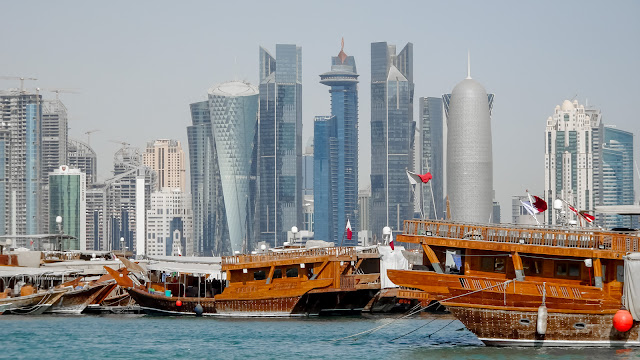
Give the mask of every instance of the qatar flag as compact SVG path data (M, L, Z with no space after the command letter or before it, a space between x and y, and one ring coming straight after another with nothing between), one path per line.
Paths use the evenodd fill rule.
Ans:
M411 184L413 185L417 185L419 183L427 183L433 178L432 173L428 172L424 174L423 175L414 173L407 170L406 171L407 175Z
M532 208L534 214L537 214L543 212L547 210L547 203L541 198L537 196L531 196L528 192L527 194L528 196L530 201L529 203ZM531 213L532 212L530 209L526 209Z
M346 229L347 239L350 240L352 239L352 230L349 219L347 222Z
M588 214L586 211L582 210L584 211L580 211L579 213L587 222L591 223L595 220L595 216Z

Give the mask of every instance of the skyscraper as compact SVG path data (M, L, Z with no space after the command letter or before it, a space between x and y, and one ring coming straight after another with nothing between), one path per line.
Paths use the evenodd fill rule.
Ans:
M414 208L409 181L405 172L406 169L413 169L413 152L415 125L413 114L414 85L413 80L413 44L409 42L397 56L396 47L385 42L371 43L371 216L371 230L375 239L380 240L383 226L390 226L393 232L402 232L403 220L412 218Z
M41 95L15 90L0 92L0 122L6 125L8 133L4 136L10 140L5 146L7 164L5 164L6 176L5 203L6 234L27 235L37 234L41 231L42 215L40 211L42 201L41 148L42 100ZM16 239L16 247L26 246L26 240Z
M255 237L254 231L255 211L257 196L257 138L258 116L258 89L250 84L237 81L231 81L212 87L209 91L209 108L221 182L227 224L222 226L228 227L231 251L238 251L247 252L253 249L251 242Z
M601 153L595 156L598 160L594 161L594 153L599 153L598 149L602 144L603 138L598 129L602 126L600 112L590 111L576 101L565 100L562 104L555 107L554 114L547 118L545 140L545 199L549 205L556 199L561 199L575 207L583 210L592 209L594 205L594 190L602 195L602 190L594 179L594 166L601 169ZM548 224L556 224L558 220L557 210L549 207L546 215ZM594 141L600 142L600 146L594 147ZM602 170L597 169L596 174ZM565 207L565 212L569 210Z
M69 139L67 146L67 163L70 167L79 169L86 174L87 184L90 185L97 181L97 157L95 152L89 145L77 140Z
M191 255L192 227L191 196L181 191L177 188L170 189L165 187L160 191L153 192L151 195L151 207L147 211L147 255L165 255L167 256Z
M314 137L318 144L314 144L314 239L335 242L339 241L338 236L337 220L338 196L337 191L338 165L337 156L338 158L337 119L335 116L316 116L314 122Z
M107 249L111 250L118 249L123 245L129 250L139 255L144 255L146 248L145 224L146 218L146 209L150 209L151 194L156 188L156 173L142 164L142 157L139 150L125 145L114 154L114 178L106 180L106 200L109 211L108 218L110 229L109 245ZM124 237L124 244L121 243L120 239Z
M447 113L447 192L449 199L452 220L479 223L488 223L492 217L493 207L493 175L491 125L490 120L493 96L487 94L483 86L471 78L468 70L468 76L455 86L450 96L444 96Z
M162 139L148 142L143 157L143 164L155 171L157 175L157 190L161 190L162 188L179 189L184 192L186 188L186 174L185 157L180 142L176 140Z
M601 149L602 153L601 191L600 198L595 199L597 205L634 205L634 174L633 169L634 165L633 154L633 134L629 132L609 126L604 127L603 145ZM614 215L597 215L597 224L608 228L623 227L631 228L635 227L630 216Z
M294 226L301 227L303 223L302 199L302 56L301 47L294 45L276 44L276 57L272 56L267 50L261 47L259 51L260 61L260 80L259 91L260 95L259 146L259 162L260 194L258 210L259 217L259 241L264 241L272 245L282 245L287 238L287 232Z
M439 219L444 218L444 155L443 108L443 102L441 98L429 97L426 98L422 97L419 100L420 124L420 136L419 147L420 161L418 171L422 174L429 172L435 177L428 184L424 185L419 185L421 189L419 203L426 219Z
M318 138L314 142L314 150L333 157L328 164L336 170L331 172L330 191L335 203L331 202L328 207L323 203L319 203L320 199L316 199L315 194L324 189L314 190L314 211L319 207L327 207L330 213L327 219L331 224L324 223L325 219L320 219L316 213L314 220L317 238L351 246L358 244L355 236L349 241L342 236L348 220L355 235L359 231L358 202L358 99L357 80L358 76L354 57L347 55L344 51L344 40L341 49L337 56L332 57L331 71L320 75L320 83L330 86L331 102L331 115L336 119L319 123L316 117L316 127L321 124L335 127L324 132L329 138ZM327 238L319 236L324 228L332 229ZM316 179L324 174L318 173L319 169L314 169ZM334 145L336 149L321 149L320 148ZM330 197L322 195L322 200Z
M596 216L595 224L606 228L621 227L633 227L632 219L627 216L599 214L591 212L595 206L608 205L630 205L634 204L633 134L604 124L601 111L579 104L577 100L572 101L567 100L555 107L554 114L547 119L546 135L545 176L545 193L548 201L562 199L580 210L584 210ZM548 223L557 223L558 217L555 209L548 209L547 219ZM574 216L565 206L565 213Z
M10 141L10 131L8 123L2 121L0 124L0 235L4 235L7 234L7 224L9 223L10 211L9 213L10 206L8 206L10 197L8 192L9 176L10 171L8 158Z
M48 232L55 235L60 230L65 234L72 236L74 238L63 240L62 246L61 250L86 250L86 176L78 169L71 169L66 165L62 165L49 174L49 201L50 199L48 222ZM58 229L56 219L59 215L62 218L61 229Z

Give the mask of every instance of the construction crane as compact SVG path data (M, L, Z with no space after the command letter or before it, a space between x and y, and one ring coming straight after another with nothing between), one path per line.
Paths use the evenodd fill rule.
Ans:
M56 94L56 100L59 101L59 95L60 93L75 94L80 94L80 92L73 89L68 89L50 88L45 88L40 90L42 90L52 92Z
M123 146L123 148L125 148L129 146L130 146L130 144L126 142L117 140L108 140L111 142L119 144Z
M23 92L24 90L24 80L37 80L39 79L28 77L24 77L6 76L0 76L0 79L5 80L20 80L20 92Z
M95 130L91 130L84 133L85 134L87 135L87 145L91 146L90 145L90 136L92 133L100 131L100 129L93 129Z

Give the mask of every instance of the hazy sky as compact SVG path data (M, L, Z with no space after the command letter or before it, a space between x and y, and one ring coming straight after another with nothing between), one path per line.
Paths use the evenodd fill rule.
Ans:
M370 42L387 41L400 49L408 42L414 43L415 120L418 116L418 98L446 94L466 76L467 49L471 52L471 76L496 95L493 110L494 189L502 207L503 221L511 221L511 195L524 194L525 188L540 195L544 188L544 142L545 120L564 99L577 99L602 109L604 122L637 134L640 130L639 111L632 105L640 99L640 1L532 1L528 3L509 1L316 1L252 1L108 1L8 1L3 4L0 22L0 76L30 76L40 80L25 83L25 87L76 89L80 94L60 94L69 112L70 136L86 141L85 131L101 129L91 135L91 146L97 151L100 177L108 178L114 152L120 147L109 140L124 141L144 149L145 142L162 137L180 140L188 154L186 128L191 122L188 104L206 99L207 89L216 84L237 78L258 85L258 47L262 45L275 54L275 43L294 43L303 47L303 145L313 134L313 116L330 114L328 87L319 84L319 74L330 70L330 57L339 53L341 36L345 38L345 52L355 57L360 76L359 109L360 188L368 186L370 169ZM18 81L0 80L0 89L20 87ZM53 99L56 94L44 92L44 96Z

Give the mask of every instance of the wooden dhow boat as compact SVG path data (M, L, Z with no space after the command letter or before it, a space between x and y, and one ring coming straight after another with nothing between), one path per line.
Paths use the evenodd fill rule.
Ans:
M367 262L378 262L379 255L375 248L359 252L353 247L323 247L321 248L303 248L269 252L260 254L228 256L222 258L222 271L226 273L227 285L222 293L215 296L217 314L228 316L297 316L343 314L358 314L380 289L379 264L376 272L362 272Z
M487 345L508 346L640 346L639 328L640 312L621 310L624 305L638 310L640 284L636 287L628 274L639 273L640 269L629 270L633 260L640 257L634 253L640 251L640 239L637 234L612 232L595 229L499 226L488 226L439 221L410 220L404 222L404 233L397 236L396 241L420 244L424 252L425 268L409 270L389 270L388 275L393 282L403 287L422 290L433 300L439 300L471 331Z
M39 315L43 313L56 303L68 289L56 289L48 291L36 293L28 295L4 298L0 298L0 306L4 306L4 314L31 315Z

